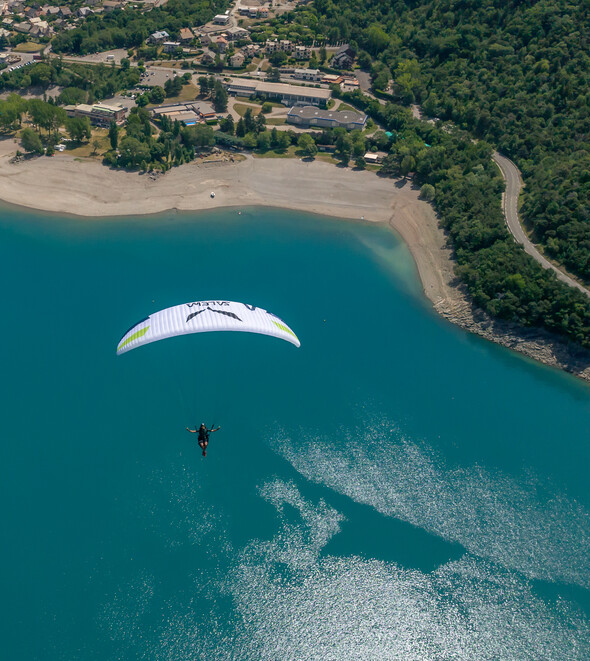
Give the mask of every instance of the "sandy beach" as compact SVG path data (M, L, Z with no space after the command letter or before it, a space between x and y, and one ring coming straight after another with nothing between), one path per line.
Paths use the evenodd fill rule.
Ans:
M402 236L415 258L425 291L435 303L449 295L446 283L453 270L433 208L419 199L419 193L410 184L379 177L371 172L360 172L317 161L308 162L292 159L262 159L249 156L241 162L194 162L172 170L154 180L149 175L112 170L93 160L80 160L61 154L51 158L35 158L17 163L9 162L13 144L4 142L0 160L0 199L10 203L40 210L89 217L152 214L174 209L182 211L203 210L225 207L265 206L297 210L335 217L388 224Z
M10 163L16 147L12 140L0 141L0 201L44 211L88 217L110 217L151 214L172 210L188 211L232 207L264 206L297 210L333 217L386 224L398 233L407 244L415 260L424 291L438 313L449 321L467 330L546 364L565 370L590 381L590 353L570 346L557 337L538 329L527 329L491 318L481 310L474 307L454 275L454 262L432 206L419 199L419 193L410 183L379 177L374 172L361 172L318 161L249 157L237 163L196 161L170 171L154 180L150 175L112 170L93 159L77 159L65 154Z

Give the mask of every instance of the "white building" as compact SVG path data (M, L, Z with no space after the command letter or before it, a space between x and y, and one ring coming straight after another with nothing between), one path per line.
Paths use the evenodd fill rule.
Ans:
M213 22L216 24L221 25L225 25L229 23L229 16L224 14L219 14L214 17Z
M318 82L322 80L323 74L320 70L316 69L295 69L293 76L298 79L311 81Z

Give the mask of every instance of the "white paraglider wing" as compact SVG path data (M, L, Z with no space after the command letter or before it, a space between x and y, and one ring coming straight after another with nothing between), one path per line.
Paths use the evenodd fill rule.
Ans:
M217 331L237 331L264 334L288 341L298 347L300 343L294 332L279 318L263 309L242 303L226 301L199 301L171 307L155 313L137 323L124 334L117 347L117 354L119 355L145 344L174 336L193 333Z

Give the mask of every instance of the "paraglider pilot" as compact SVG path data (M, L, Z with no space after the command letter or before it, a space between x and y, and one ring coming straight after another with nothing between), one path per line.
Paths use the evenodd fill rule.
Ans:
M209 441L209 434L218 431L220 427L208 429L204 423L202 423L199 428L194 429L186 428L188 432L194 433L198 433L198 443L202 451L203 456L206 457L206 451Z

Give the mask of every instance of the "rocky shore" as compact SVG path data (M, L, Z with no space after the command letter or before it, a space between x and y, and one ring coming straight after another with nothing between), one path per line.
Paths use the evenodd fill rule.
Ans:
M447 320L470 332L522 354L543 364L563 370L589 382L590 382L590 351L564 341L557 336L537 328L524 328L513 323L493 318L472 303L461 285L453 282L454 293L453 297L433 301L435 310Z

